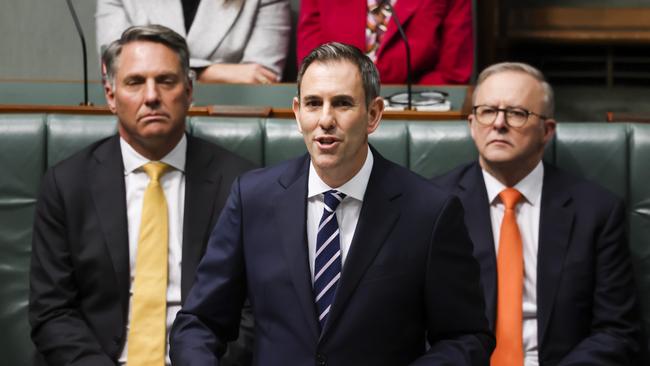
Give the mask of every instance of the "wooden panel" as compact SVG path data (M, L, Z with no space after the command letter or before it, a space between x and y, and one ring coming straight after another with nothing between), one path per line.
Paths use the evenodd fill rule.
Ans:
M513 8L509 14L509 23L512 28L544 29L555 29L624 30L650 29L650 8L617 8L575 7L540 7L538 8Z
M593 43L605 43L609 44L626 43L650 43L650 8L616 8L594 7L554 7L525 8L514 8L509 11L507 37L512 40L534 40L554 42Z
M293 119L294 115L292 109L288 108L282 108L260 107L214 105L205 107L191 107L188 114L190 116L219 116L242 117L257 117L286 118ZM107 115L111 113L107 106L69 106L47 105L0 105L0 114L5 113L55 113L89 115ZM420 120L424 121L441 120L462 120L466 119L468 114L471 109L471 105L466 103L461 110L454 110L443 112L401 111L387 111L383 113L383 120Z

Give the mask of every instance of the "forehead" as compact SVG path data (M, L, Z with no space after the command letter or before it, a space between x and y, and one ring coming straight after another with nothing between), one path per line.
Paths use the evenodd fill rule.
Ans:
M478 87L475 104L487 104L530 107L543 102L544 93L541 83L531 75L522 72L510 71L505 71L491 75L482 82Z
M357 66L351 62L346 60L338 60L336 61L321 62L317 61L308 66L302 78L300 87L302 96L315 95L326 96L332 94L346 94L357 97L359 93L363 94L363 87L359 70Z
M116 61L117 71L117 75L123 75L145 73L181 73L182 69L178 55L171 49L163 44L154 42L144 41L134 41L123 46L120 55Z

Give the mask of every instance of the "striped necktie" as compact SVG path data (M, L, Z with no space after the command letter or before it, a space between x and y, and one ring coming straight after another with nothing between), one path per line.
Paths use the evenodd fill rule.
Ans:
M339 227L335 210L346 195L335 190L324 192L324 211L318 227L316 246L316 250L314 272L314 282L313 286L318 313L319 322L322 330L323 329L329 314L330 308L333 302L338 282L340 278L342 265L341 256L341 251L339 235Z

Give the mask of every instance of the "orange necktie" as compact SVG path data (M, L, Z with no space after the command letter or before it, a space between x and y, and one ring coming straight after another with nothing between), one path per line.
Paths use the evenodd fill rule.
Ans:
M524 360L522 334L522 301L524 266L521 235L516 220L515 206L522 196L520 192L512 188L506 188L499 195L505 206L505 211L501 226L497 259L498 290L496 332L496 348L491 358L491 366L523 366Z

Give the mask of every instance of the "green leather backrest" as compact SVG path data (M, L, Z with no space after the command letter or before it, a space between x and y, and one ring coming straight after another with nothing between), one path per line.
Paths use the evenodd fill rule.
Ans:
M564 170L597 182L615 193L623 199L627 199L628 179L628 157L627 124L577 123L559 123L557 129L555 147L555 156L554 163Z
M629 134L629 158L628 162L629 172L628 210L629 214L629 243L635 270L635 278L638 289L637 295L640 301L647 343L646 351L650 351L650 293L650 124L645 124L628 124Z
M192 117L187 130L193 135L204 139L219 145L243 157L260 166L263 164L263 142L262 125L264 121L259 118L238 118L216 117Z
M45 127L42 115L0 115L0 273L0 352L3 365L26 365L30 363L33 347L30 341L27 317L28 287L32 223L35 205L40 183L45 167Z
M413 121L408 123L409 135L409 167L418 174L428 178L440 175L465 162L476 160L477 152L471 138L467 123L463 121L450 121L433 123L420 121Z
M52 166L88 145L96 141L109 136L115 134L117 130L116 118L112 116L56 115L47 116L47 133L46 137L47 145L47 162L48 166Z
M402 121L392 121L389 123L380 123L379 127L369 136L369 142L386 158L396 163L404 166L408 166L408 132L406 122Z
M302 136L298 130L295 119L267 119L265 123L264 136L264 166L269 166L274 165L282 161L299 156L307 151Z
M33 211L41 179L45 169L91 143L116 131L115 117L109 116L59 115L27 115L7 114L0 116L0 228L0 327L0 353L7 365L22 365L30 363L32 349L27 318L28 277ZM650 125L637 124L561 123L553 140L548 144L544 159L564 169L596 181L626 199L628 204L630 245L646 328L650 330L650 183ZM476 159L477 153L465 121L384 121L369 139L382 155L426 177L442 174L462 163ZM305 153L305 146L294 119L233 118L223 117L193 117L188 120L187 132L216 143L262 166L268 166Z

